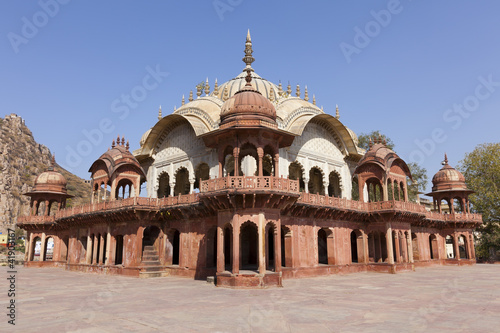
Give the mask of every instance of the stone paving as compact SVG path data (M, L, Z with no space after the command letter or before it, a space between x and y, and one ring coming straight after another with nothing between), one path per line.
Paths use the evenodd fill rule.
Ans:
M500 332L500 265L477 265L473 266L444 266L419 269L415 272L398 274L364 273L292 280L284 280L284 288L260 290L236 290L217 288L203 281L172 277L149 279L71 272L56 268L19 268L16 277L16 326L8 325L7 308L9 302L6 266L0 269L2 284L0 303L4 313L1 317L0 332L232 332Z

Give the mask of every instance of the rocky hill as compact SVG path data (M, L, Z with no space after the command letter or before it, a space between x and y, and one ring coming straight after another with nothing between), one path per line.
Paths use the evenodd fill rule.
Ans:
M52 154L47 147L36 142L31 132L26 126L24 120L15 114L11 114L0 120L0 230L17 222L17 217L29 213L29 198L21 194L31 190L36 176L47 169L52 158ZM66 177L68 193L76 196L67 202L68 207L90 202L90 185L85 183L84 180L63 169L56 164L56 169Z

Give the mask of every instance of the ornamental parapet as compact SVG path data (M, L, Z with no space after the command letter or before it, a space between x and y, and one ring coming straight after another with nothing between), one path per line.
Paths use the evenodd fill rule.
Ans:
M223 190L232 189L261 190L275 190L295 193L299 193L299 187L298 180L293 180L286 178L281 178L270 176L228 176L221 178L217 178L201 181L200 193L204 193Z
M16 223L21 224L33 223L37 224L46 223L50 223L55 222L55 216L19 216Z
M396 211L415 214L423 220L427 220L441 222L479 223L482 223L482 214L450 214L427 211L424 206L413 202L395 201L364 202L342 198L331 197L323 195L301 192L296 204L303 204L315 206L319 208L329 208L341 211L344 210L354 211L361 214L372 214L377 213L392 212Z

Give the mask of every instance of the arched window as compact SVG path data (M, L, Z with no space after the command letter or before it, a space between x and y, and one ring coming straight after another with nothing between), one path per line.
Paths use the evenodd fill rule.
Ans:
M328 195L331 196L339 198L342 197L341 184L340 177L338 173L334 171L331 171L329 177Z
M160 198L168 197L170 194L170 178L167 172L161 172L158 178L158 184L157 197Z
M183 168L178 169L175 178L174 195L176 196L180 194L182 195L187 194L189 194L190 189L189 176L189 171L185 168L181 167Z
M323 175L320 169L316 167L312 167L309 173L309 177L310 176L308 185L309 193L315 194L318 193L321 195L324 195Z
M302 167L299 163L295 162L292 162L289 166L289 179L294 180L299 180L299 189L302 193L305 189L305 184L303 178L303 172L304 172Z

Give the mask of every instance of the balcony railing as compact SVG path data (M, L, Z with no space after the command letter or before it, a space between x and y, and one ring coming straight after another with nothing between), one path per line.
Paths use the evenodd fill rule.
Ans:
M18 223L48 223L56 221L54 216L19 216L17 220Z
M243 189L266 190L275 190L299 193L298 180L291 180L287 178L279 178L271 176L229 176L227 177L211 179L202 181L200 191L202 193L210 192L228 189Z

